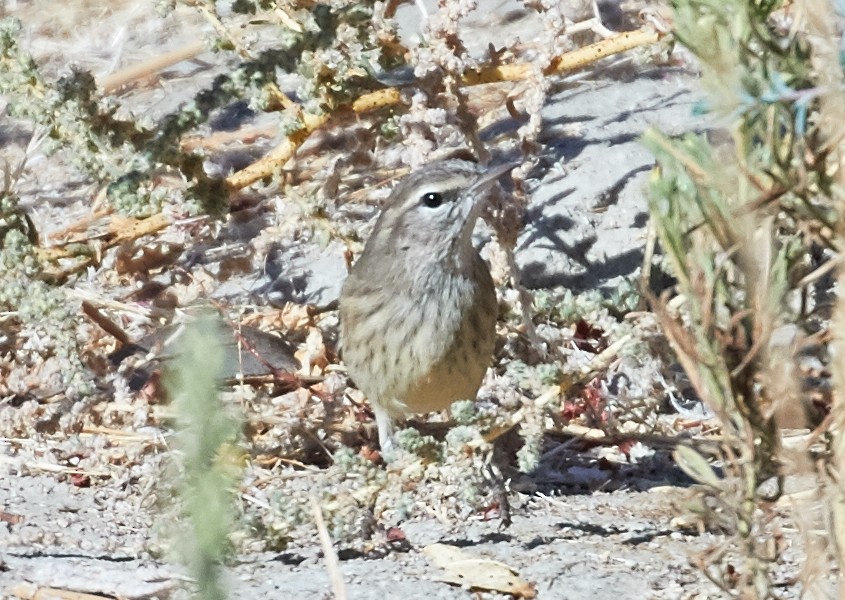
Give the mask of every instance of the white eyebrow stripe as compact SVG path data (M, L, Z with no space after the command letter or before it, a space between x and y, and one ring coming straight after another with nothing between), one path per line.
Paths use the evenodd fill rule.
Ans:
M436 182L421 182L416 186L408 190L408 194L410 198L417 199L428 193L440 193L451 190L469 187L473 179L463 177L458 174L447 179L441 179Z

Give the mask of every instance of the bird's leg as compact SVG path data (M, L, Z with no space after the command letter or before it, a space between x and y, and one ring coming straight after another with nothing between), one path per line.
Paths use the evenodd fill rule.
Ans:
M395 452L394 430L393 421L387 411L373 403L372 408L377 424L380 448L383 456Z

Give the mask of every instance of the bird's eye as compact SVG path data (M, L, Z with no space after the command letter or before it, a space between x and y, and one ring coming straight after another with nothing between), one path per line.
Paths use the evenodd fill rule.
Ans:
M433 192L429 192L422 195L421 200L420 200L423 205L430 208L434 208L438 207L442 204L444 200L443 196L439 193Z

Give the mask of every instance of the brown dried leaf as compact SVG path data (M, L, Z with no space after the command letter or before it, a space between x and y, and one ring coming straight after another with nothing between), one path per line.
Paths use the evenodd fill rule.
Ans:
M310 313L309 306L300 304L289 303L282 308L281 317L284 328L290 331L307 328L313 323L313 319Z
M465 551L454 546L436 543L425 547L423 551L429 561L445 571L444 581L451 583L476 589L495 591L510 594L516 597L532 599L537 595L533 584L520 578L515 570L501 562L487 559L477 558Z
M173 263L183 250L182 245L162 242L156 242L139 247L130 242L121 246L115 260L115 269L118 274L133 274L138 273L145 274L162 267Z
M320 375L330 363L323 339L322 331L316 327L310 327L306 340L302 347L294 355L301 365L300 372L304 375Z

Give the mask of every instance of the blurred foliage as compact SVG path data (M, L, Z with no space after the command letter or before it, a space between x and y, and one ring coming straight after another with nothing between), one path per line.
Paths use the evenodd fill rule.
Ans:
M766 529L758 510L762 502L774 500L780 493L779 434L776 418L779 403L797 401L797 390L776 385L773 371L792 372L794 357L773 352L773 333L788 323L806 327L805 303L797 301L806 293L796 284L811 266L807 260L816 248L836 248L830 232L838 217L832 197L827 140L817 123L819 89L808 44L800 29L781 28L780 2L749 2L742 0L674 0L676 37L701 60L704 82L711 94L711 111L730 121L724 139L717 143L698 133L672 140L652 129L642 139L655 155L659 166L651 180L650 212L672 274L677 280L675 302L668 294L652 300L667 335L696 392L719 416L725 443L719 460L725 469L720 478L700 460L687 454L675 457L688 472L710 488L721 509L729 516L745 560L737 576L725 556L705 565L707 574L725 590L739 591L743 597L770 598L772 587L770 572L777 557L761 551L757 539ZM760 483L774 477L777 489L761 493Z
M223 344L213 318L205 316L187 325L177 345L177 357L167 376L166 386L176 412L178 434L177 438L182 457L183 471L181 495L190 530L185 538L178 538L186 563L196 581L199 597L208 600L227 598L221 580L220 566L231 546L228 538L232 522L234 490L241 471L239 455L234 446L239 430L238 423L220 399L218 378L224 366Z
M55 382L68 397L75 399L91 394L94 389L93 378L83 364L76 334L80 318L74 306L68 302L66 290L53 286L42 280L40 265L35 252L37 233L30 219L19 206L19 199L13 189L24 169L25 160L16 169L7 164L3 166L0 187L0 283L0 312L8 312L3 321L3 334L0 338L0 353L7 353L11 347L16 347L15 355L18 362L33 374L48 360L56 361L60 381ZM29 393L29 384L22 381L11 381L7 373L0 372L0 395L6 396ZM21 337L20 343L12 343L15 337Z

